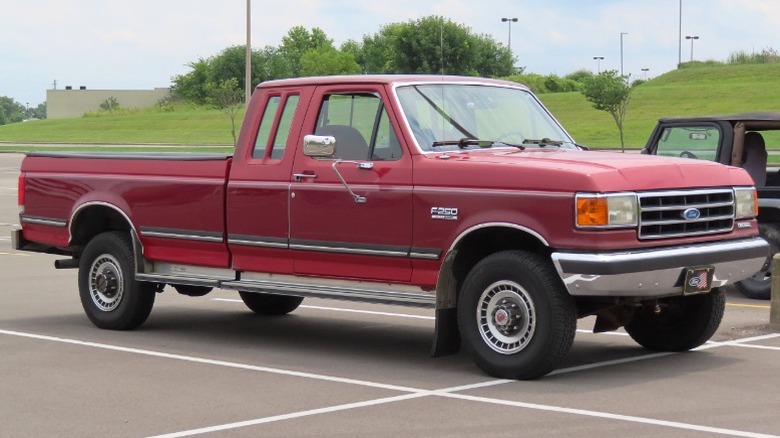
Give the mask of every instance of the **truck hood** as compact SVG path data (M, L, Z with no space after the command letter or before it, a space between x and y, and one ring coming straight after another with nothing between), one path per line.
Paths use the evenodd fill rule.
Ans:
M521 188L532 190L590 191L602 192L673 189L753 185L753 181L744 170L704 160L664 157L627 153L563 150L558 148L534 149L525 150L507 149L479 150L428 155L438 161L448 162L452 166L464 165L463 172L458 174L460 180L468 185L473 181L474 187Z

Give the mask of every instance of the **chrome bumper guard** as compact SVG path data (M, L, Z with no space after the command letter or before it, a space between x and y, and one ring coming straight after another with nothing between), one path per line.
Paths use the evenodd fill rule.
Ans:
M626 252L592 254L584 253L556 252L552 254L552 259L559 274L570 294L576 296L626 296L647 297L683 294L683 279L686 268L706 266L714 267L712 287L720 287L750 277L760 270L769 254L769 244L759 237L741 240L720 242L662 249L655 249Z

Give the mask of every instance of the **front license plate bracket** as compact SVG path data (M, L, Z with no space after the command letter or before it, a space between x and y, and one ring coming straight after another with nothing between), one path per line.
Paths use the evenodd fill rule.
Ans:
M695 267L686 268L684 277L683 290L684 295L691 295L709 292L712 288L712 284L714 276L714 266L699 266Z

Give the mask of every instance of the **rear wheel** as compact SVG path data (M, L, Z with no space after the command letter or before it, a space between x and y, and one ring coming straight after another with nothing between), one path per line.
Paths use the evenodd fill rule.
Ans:
M148 318L154 303L156 286L152 283L141 282L134 280L134 263L131 240L128 232L113 231L99 234L88 243L80 259L78 281L81 302L87 316L94 325L103 329L128 330L138 327Z
M249 309L258 314L265 315L284 315L296 310L303 301L303 297L245 292L239 292L242 300Z
M770 245L770 252L761 270L751 277L735 283L736 288L744 295L749 298L756 299L769 300L771 296L771 264L773 256L780 250L780 230L776 224L762 224L759 224L759 231L760 237L764 238Z
M658 351L684 351L700 346L712 337L721 323L725 307L725 293L719 289L715 289L709 293L684 297L671 297L644 304L624 328L634 340L645 348Z
M458 304L458 319L459 329L464 345L478 366L491 375L502 378L521 379L534 379L549 373L565 358L573 342L576 325L575 307L573 300L548 261L538 254L520 251L506 251L490 255L475 265L464 281Z

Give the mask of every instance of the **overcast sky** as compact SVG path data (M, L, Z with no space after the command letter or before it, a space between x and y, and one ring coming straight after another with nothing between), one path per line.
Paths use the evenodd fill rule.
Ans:
M218 54L224 47L245 43L246 0L27 0L0 0L0 96L8 96L23 104L38 105L56 80L57 88L85 86L91 89L146 89L169 86L173 75L186 73L188 62ZM438 14L507 44L509 26L499 20L503 17L519 18L511 27L511 45L519 66L525 66L528 72L564 75L583 68L597 71L595 56L604 56L600 69L620 69L620 35L623 31L623 72L642 79L646 67L650 78L675 68L678 58L680 0L432 0L353 1L339 0L252 1L252 46L278 45L291 26L321 27L337 46L349 39L361 40L363 35L376 33L382 25ZM780 0L682 0L682 60L690 60L691 46L685 35L699 35L693 46L695 60L725 60L733 51L760 51L766 48L780 48Z

